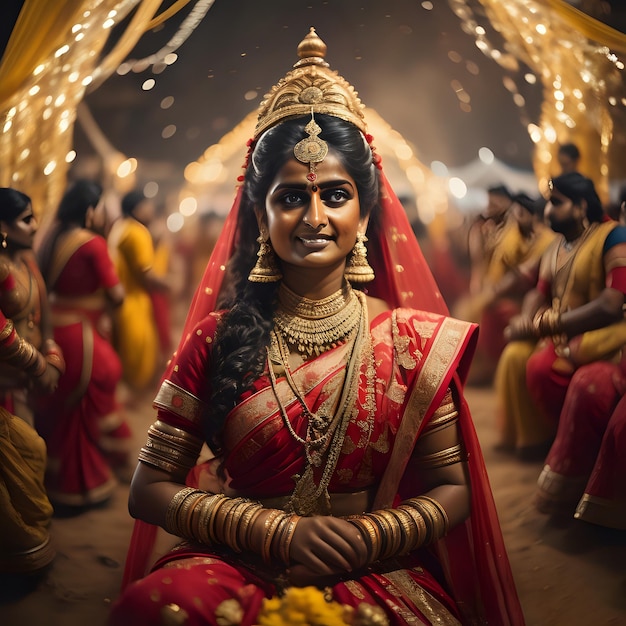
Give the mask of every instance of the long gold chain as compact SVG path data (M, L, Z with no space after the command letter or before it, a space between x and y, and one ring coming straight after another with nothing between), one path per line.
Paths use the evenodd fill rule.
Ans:
M295 431L289 419L285 408L280 399L276 386L276 380L270 359L268 365L271 385L284 422L292 437L303 445L307 461L307 467L304 474L300 477L289 504L301 514L310 514L315 512L320 499L328 500L328 486L337 463L351 416L356 407L356 401L359 386L358 381L364 356L370 352L367 309L364 294L358 293L356 299L360 309L359 324L347 357L347 366L342 388L340 401L332 418L317 415L309 409L291 374L288 363L288 353L284 353L284 347L279 352L287 381L302 407L306 417L317 417L316 425L308 424L306 438L300 437ZM321 465L323 455L327 453L326 462L319 483L315 485L312 475L312 467Z

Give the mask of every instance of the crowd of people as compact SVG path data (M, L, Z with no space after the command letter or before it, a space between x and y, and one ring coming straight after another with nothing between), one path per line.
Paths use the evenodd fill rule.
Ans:
M130 480L129 512L136 519L120 596L111 609L110 624L268 624L296 589L309 590L310 611L340 607L340 625L489 624L520 626L524 623L480 449L464 393L464 385L494 385L499 452L542 463L535 504L541 512L626 530L626 407L626 321L623 317L626 271L626 197L612 213L600 201L593 182L577 170L580 154L575 144L563 144L547 194L512 193L504 183L488 189L488 206L467 226L468 289L451 303L443 298L401 204L385 176L355 89L325 62L326 46L312 28L298 48L299 60L263 100L231 211L220 228L189 309L179 345L173 352L167 234L155 218L155 202L136 190L123 196L112 224L106 209L111 199L95 181L78 180L69 185L46 232L35 247L37 220L29 197L16 189L0 188L0 571L27 574L45 571L55 556L48 528L54 510L80 511L108 501L120 480ZM133 460L127 398L154 387L156 414L138 458ZM158 527L181 540L153 563Z
M0 493L1 507L0 572L31 577L45 572L56 554L48 532L52 514L77 514L108 501L121 481L129 482L134 466L132 433L123 396L125 386L137 394L157 387L160 346L157 324L157 304L150 299L155 292L168 293L167 278L155 272L155 241L150 231L151 203L141 192L131 191L120 199L120 216L111 223L106 202L111 200L96 181L81 179L70 182L43 237L36 239L39 225L30 197L14 188L0 188L0 377L2 388L0 411Z
M476 357L468 378L469 384L493 385L496 397L497 451L515 455L520 461L543 462L534 503L539 511L550 515L581 520L611 528L626 530L626 492L620 479L626 469L621 452L626 448L626 418L621 400L626 390L626 321L624 317L624 295L626 291L626 193L613 205L602 204L593 181L579 171L580 151L574 143L560 145L557 160L560 171L551 179L545 197L538 192L535 198L512 193L503 185L489 189L489 207L468 227L468 253L472 271L467 295L456 302L455 315L481 323Z

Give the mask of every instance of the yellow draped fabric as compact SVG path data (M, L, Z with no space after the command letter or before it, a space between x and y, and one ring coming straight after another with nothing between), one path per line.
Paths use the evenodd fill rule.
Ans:
M489 49L486 53L508 70L519 71L518 61L527 64L543 85L543 98L539 128L540 136L532 138L536 143L533 167L543 188L548 178L559 173L556 157L559 144L574 141L582 151L580 170L593 179L603 200L609 201L609 180L618 180L626 176L626 167L623 157L623 143L614 140L614 131L626 126L626 115L623 104L626 93L626 83L622 67L614 53L626 53L626 36L574 8L562 0L480 0L491 24L506 40L506 52Z
M73 142L73 131L77 108L87 91L96 88L112 74L145 32L166 20L190 1L180 0L155 18L161 0L26 0L21 10L0 64L0 185L16 187L31 196L35 213L41 217L54 210L64 190ZM133 16L111 51L101 60L100 55L114 26L126 18L133 11Z
M0 407L0 562L11 562L12 566L24 570L37 569L37 558L49 559L50 555L46 556L45 542L48 538L48 528L53 511L44 486L44 476L46 465L46 445L36 431L24 421ZM42 549L40 556L33 553L30 558L26 552L41 545ZM23 553L21 559L18 553Z
M114 223L109 236L109 244L111 255L115 262L116 270L125 291L124 301L115 311L115 334L114 344L122 362L124 380L134 389L145 389L152 381L158 362L159 342L152 301L144 283L144 272L150 269L154 270L155 257L152 236L146 227L133 218L126 217L118 220Z
M589 16L563 0L546 0L547 4L565 21L573 28L584 34L588 38L610 48L612 51L626 54L626 34L622 33L603 23Z

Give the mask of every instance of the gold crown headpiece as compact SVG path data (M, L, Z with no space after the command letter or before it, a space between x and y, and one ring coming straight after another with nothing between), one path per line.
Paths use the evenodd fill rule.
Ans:
M257 122L254 133L255 140L266 130L286 119L303 115L326 114L340 118L355 125L365 134L366 126L362 104L355 89L335 71L330 69L329 65L324 59L327 47L312 27L307 35L300 43L297 51L300 59L286 75L274 86L261 103Z

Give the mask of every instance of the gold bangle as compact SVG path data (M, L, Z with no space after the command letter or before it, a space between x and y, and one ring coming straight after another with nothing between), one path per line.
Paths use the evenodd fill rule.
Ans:
M249 530L251 525L263 508L261 504L257 502L251 502L242 513L237 528L237 541L244 551L250 549L248 538L249 540Z
M379 517L383 523L387 537L385 553L380 558L384 560L396 555L398 553L402 540L400 529L397 519L386 509L382 509L374 513L379 516Z
M253 511L252 515L247 525L244 529L243 545L245 545L247 550L252 550L252 533L255 524L258 518L262 513L265 510L262 505L259 504L257 509Z
M386 551L388 540L382 520L372 513L368 513L363 516L367 520L373 525L377 536L377 552L375 556L375 560L382 560Z
M172 534L179 535L180 533L178 526L178 512L186 497L191 494L197 492L196 488L186 487L176 493L171 500L166 510L165 523L165 529Z
M433 509L436 513L435 516L437 520L438 539L446 535L449 528L449 519L445 510L441 503L434 499L425 495L417 497L423 501L428 501Z
M196 536L199 536L195 530L199 528L197 522L197 518L201 513L204 502L211 497L207 494L203 494L196 499L188 512L185 528L187 532L187 537L192 538Z
M413 550L425 544L428 533L425 520L422 514L416 509L410 506L406 507L402 504L398 507L411 517L415 525L417 535L415 544Z
M271 564L271 545L277 529L281 522L288 514L280 510L276 510L276 514L271 516L270 521L266 520L265 525L266 531L262 548L262 557L265 564Z
M290 516L288 527L286 531L286 536L283 540L281 545L282 545L283 562L287 565L289 565L291 561L290 556L290 549L297 525L301 518L302 517L298 515L294 514Z
M14 322L10 319L6 319L5 325L0 332L0 342L4 342L11 334L14 330Z
M389 509L389 513L395 517L399 526L401 541L396 554L401 555L407 554L414 550L416 546L418 537L418 533L416 525L412 518L406 511L399 508L392 509Z
M229 499L225 494L224 497L217 501L213 507L207 520L207 532L210 541L214 543L223 543L218 533L218 516L222 508L223 507L228 505Z

